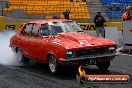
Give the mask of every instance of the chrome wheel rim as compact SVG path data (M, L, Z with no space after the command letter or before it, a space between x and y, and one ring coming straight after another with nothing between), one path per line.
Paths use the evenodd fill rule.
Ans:
M55 57L52 55L51 55L49 59L49 67L51 72L54 73L56 72L56 66L57 66Z

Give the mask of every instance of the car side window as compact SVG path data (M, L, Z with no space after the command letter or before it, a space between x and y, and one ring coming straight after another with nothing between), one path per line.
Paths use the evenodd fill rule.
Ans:
M23 35L29 35L32 28L32 24L28 24L24 26L23 29Z
M39 37L40 36L39 27L40 29L39 25L35 24L34 25L32 31L32 36Z
M42 35L45 36L49 36L50 34L50 33L49 29L48 24L43 24L42 27Z
M55 31L55 29L53 25L43 24L42 25L42 34L44 37L48 36L52 36L57 35L57 31Z

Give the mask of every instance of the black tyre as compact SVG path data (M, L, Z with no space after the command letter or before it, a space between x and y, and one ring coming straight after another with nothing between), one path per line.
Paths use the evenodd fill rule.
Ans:
M50 55L49 58L49 64L48 62L49 69L52 74L57 74L59 71L59 64L58 64L55 56L54 55Z
M16 54L16 59L17 59L19 63L29 63L29 59L25 57L20 49L17 49Z
M110 61L105 61L103 62L97 62L96 66L97 66L100 70L105 71L109 68L110 64Z

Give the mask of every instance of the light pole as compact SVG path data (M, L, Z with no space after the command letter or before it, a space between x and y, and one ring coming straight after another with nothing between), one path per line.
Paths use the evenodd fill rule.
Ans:
M1 8L1 14L3 17L4 13L4 6L3 2L0 2Z
M1 11L2 9L1 13L2 17L4 14L4 8L9 8L9 6L8 2L1 2Z
M2 9L0 10L2 10L1 14L3 17L4 13L3 11L4 9L3 5L2 4Z

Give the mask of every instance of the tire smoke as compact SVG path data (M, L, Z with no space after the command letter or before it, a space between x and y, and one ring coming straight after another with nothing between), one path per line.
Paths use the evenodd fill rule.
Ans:
M25 66L25 64L19 63L17 59L16 58L16 53L12 51L12 50L9 46L10 43L9 43L11 36L12 36L17 32L9 30L7 31L0 31L0 64L3 65L19 66Z

